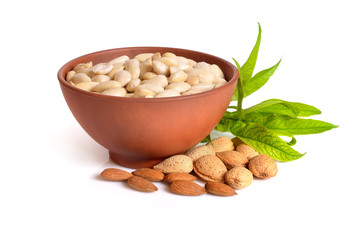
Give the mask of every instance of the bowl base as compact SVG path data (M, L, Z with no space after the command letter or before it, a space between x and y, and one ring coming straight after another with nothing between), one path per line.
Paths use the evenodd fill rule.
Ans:
M120 154L109 151L109 156L112 161L124 167L135 169L142 168L150 168L164 160L165 159L141 159L128 157Z

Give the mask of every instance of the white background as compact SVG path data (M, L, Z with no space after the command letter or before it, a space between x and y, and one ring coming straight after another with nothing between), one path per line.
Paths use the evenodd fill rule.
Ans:
M1 103L0 222L0 239L239 239L351 239L351 153L350 136L352 132L349 114L351 107L351 18L349 1L188 1L35 1L4 1L0 4L1 44ZM126 184L100 181L97 176L104 168L117 166L108 160L107 152L87 135L72 116L63 98L56 76L58 70L66 62L83 54L106 49L133 46L165 46L185 48L209 53L231 61L233 56L243 65L254 44L258 32L257 21L263 26L262 41L256 71L271 67L281 58L283 59L277 71L265 87L244 100L245 108L271 97L310 104L322 110L322 114L314 118L337 124L339 128L321 134L297 137L296 151L307 152L303 158L289 163L278 163L279 171L276 177L265 181L255 180L251 186L238 192L238 196L225 198L208 195L187 197L170 194L165 184L157 183L159 191L149 194L130 190Z

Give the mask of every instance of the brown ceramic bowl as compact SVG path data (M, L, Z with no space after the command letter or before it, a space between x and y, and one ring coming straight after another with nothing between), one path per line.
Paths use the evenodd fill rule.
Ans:
M95 52L74 59L65 64L58 72L58 79L65 99L73 115L86 132L97 142L109 150L111 160L123 166L132 168L151 167L169 156L183 153L200 142L213 130L224 114L231 100L238 78L238 71L231 63L218 57L200 52L176 48L154 47L129 47ZM95 64L108 61L122 55L127 55L131 58L138 54L149 52L170 52L198 61L205 61L212 64L217 64L223 71L228 84L210 91L186 96L162 98L136 98L118 97L89 92L76 88L65 81L66 73L79 63L91 61Z

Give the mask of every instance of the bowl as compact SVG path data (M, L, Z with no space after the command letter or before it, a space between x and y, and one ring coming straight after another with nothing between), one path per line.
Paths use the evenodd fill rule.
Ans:
M199 143L213 130L224 114L230 102L235 89L238 77L238 72L234 65L223 59L209 54L185 49L162 47L129 47L106 50L92 53L78 57L64 64L58 72L58 78L63 95L70 110L78 122L91 138L107 149L111 160L124 167L132 168L151 167L168 157L177 154L181 154ZM177 55L192 59L198 62L203 61L213 64L217 64L222 70L228 83L213 90L185 96L161 98L134 98L110 96L86 91L76 88L65 81L66 74L77 64L90 61L94 64L105 62L122 55L126 55L131 58L140 53L147 53L149 52L171 52Z

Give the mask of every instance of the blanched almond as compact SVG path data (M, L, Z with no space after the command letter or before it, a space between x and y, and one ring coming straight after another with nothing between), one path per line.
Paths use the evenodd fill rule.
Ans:
M143 62L147 59L150 58L151 60L151 57L155 54L153 53L142 53L137 55L134 57L134 58L138 60L138 61L142 63Z
M135 91L137 87L141 84L141 80L138 78L134 78L129 82L128 83L126 86L126 89L131 93Z
M82 82L75 85L75 87L76 87L86 91L91 91L93 88L94 87L100 83L97 82Z
M72 70L73 71L69 71L66 75L66 81L69 82L70 82L71 78L76 74L76 72Z
M179 92L180 93L182 93L188 91L191 87L188 83L184 82L173 82L175 83L171 83L165 87L165 90L173 89Z
M127 90L124 88L112 88L114 89L109 89L102 92L103 95L107 95L114 96L122 97L126 95L127 94Z
M178 91L177 91L173 89L168 89L170 90L166 90L160 93L155 96L157 98L172 97L182 96L181 95Z
M100 75L109 73L113 68L113 65L109 63L99 63L92 67L92 71L96 74L99 74Z
M198 91L202 92L212 90L214 88L214 84L210 83L199 83L195 85L194 85L190 88L191 92L192 90L194 91Z
M92 61L90 61L86 63L81 63L76 65L73 69L73 71L77 72L81 72L82 69L88 69L92 68L93 64Z
M160 61L169 67L176 67L178 66L178 62L175 58L169 57L162 57L161 56Z
M129 71L125 70L120 70L122 71L118 71L115 75L114 80L120 82L121 86L125 86L126 85L131 81L132 77L131 73Z
M129 61L129 57L125 55L118 57L109 61L109 63L114 65L115 64L123 65L128 59Z
M179 82L183 82L187 80L188 76L185 72L181 70L182 71L178 71L171 74L169 78L169 83Z
M109 76L105 75L96 75L90 79L94 82L103 82L111 80Z
M162 54L162 57L168 57L175 58L176 60L177 56L173 53L169 52L164 52L166 53Z
M71 77L70 82L74 83L74 85L82 82L91 82L91 78L87 75L84 73L77 73Z
M159 85L164 88L165 87L168 85L168 81L166 77L163 75L157 75L148 80L144 80L140 83L143 84L149 83Z
M153 68L156 73L160 75L162 75L169 76L170 72L169 71L169 67L165 64L158 60L154 60L152 63Z
M142 84L138 86L135 90L134 95L136 97L154 97L158 94L164 91L164 88L159 85L147 83L146 84Z
M152 60L150 57L148 58L140 64L140 76L142 76L147 72L151 72L153 71Z
M152 72L146 72L142 75L142 79L144 80L148 80L152 78L157 75L156 73Z
M109 89L117 88L121 88L121 86L122 86L120 82L111 80L112 81L108 81L100 83L92 88L91 91L96 92L102 92Z
M126 61L124 67L125 65L125 70L129 72L130 72L132 78L139 78L140 74L140 64L138 60L136 59L131 59Z
M112 81L115 77L116 73L124 69L124 65L117 65L119 66L114 66L114 68L105 76L108 76Z
M210 69L214 74L216 76L223 79L224 78L224 74L218 65L214 64L212 64L211 66L210 64Z

